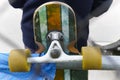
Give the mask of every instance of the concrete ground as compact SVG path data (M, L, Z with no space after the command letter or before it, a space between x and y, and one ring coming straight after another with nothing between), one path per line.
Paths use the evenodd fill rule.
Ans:
M10 52L11 49L18 48L24 48L24 45L22 41L22 34L20 24L21 19L22 15L22 11L19 9L15 9L13 8L9 5L7 0L1 0L0 5L0 53L6 53ZM120 40L120 1L118 0L112 0L114 1L111 7L108 12L107 12L99 17L91 19L90 22L90 38L91 38L96 42L102 45L108 44L112 42L117 41L119 38ZM101 70L97 71L92 70L94 71L89 71L89 80L119 80L120 76L120 71L110 71Z

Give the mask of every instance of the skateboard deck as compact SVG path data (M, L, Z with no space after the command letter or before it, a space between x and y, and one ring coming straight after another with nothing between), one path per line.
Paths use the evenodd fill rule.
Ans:
M76 22L75 14L72 8L66 4L61 2L53 1L55 2L49 2L44 4L37 8L35 12L34 13L33 21L34 27L34 33L35 41L38 42L42 43L42 44L45 48L45 50L46 52L49 47L49 43L50 44L48 40L47 42L47 34L51 32L56 31L61 32L63 35L64 40L62 41L64 46L62 47L66 53L69 53L70 51L71 50L67 48L71 48L73 43L77 40ZM57 71L56 75L55 80L64 80L64 76L65 78L67 77L63 75L66 75L63 70L57 70ZM70 73L69 76L71 75Z
M33 20L34 26L35 41L42 43L45 48L46 48L46 52L49 46L49 42L47 40L46 35L51 32L54 31L58 31L62 33L63 33L64 37L63 35L64 40L63 43L64 46L62 47L67 54L68 52L70 56L72 52L73 53L79 53L79 51L76 51L78 50L73 47L77 45L74 45L77 39L76 21L76 19L75 14L72 8L66 4L61 2L53 1L55 2L49 2L42 5L36 9L35 13L34 14ZM57 71L56 75L55 80L76 80L81 77L80 75L83 74L84 74L84 76L82 75L82 78L83 76L85 80L86 80L87 76L87 71L67 70L57 70Z

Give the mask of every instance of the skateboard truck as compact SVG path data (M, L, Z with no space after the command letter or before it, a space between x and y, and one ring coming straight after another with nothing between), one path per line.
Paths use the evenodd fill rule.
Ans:
M118 56L110 56L106 55L102 56L102 53L101 53L99 48L97 47L83 47L81 53L83 54L81 55L67 55L69 52L68 53L63 50L61 45L60 42L61 41L63 40L63 34L61 32L53 31L54 32L50 32L47 37L48 37L48 38L51 42L51 43L47 51L44 56L40 57L30 57L30 51L28 50L15 50L11 51L10 55L9 56L9 60L8 64L9 62L10 71L15 72L25 72L30 70L30 63L55 63L57 68L60 69L67 69L82 70L80 69L85 70L92 70L90 69L94 70L98 69L113 70L120 69L120 57Z
M83 50L83 51L82 55L83 54L83 56L81 55L67 55L66 52L64 52L59 41L62 40L63 40L63 34L60 32L54 31L56 32L52 31L54 32L50 32L48 35L48 39L51 40L51 43L48 49L48 50L44 56L40 57L29 57L27 60L28 63L56 63L56 67L59 69L73 69L77 70L79 69L83 69L83 65L85 65L88 67L84 69L120 69L120 60L119 56L102 56L100 52L100 55L99 53L97 55L97 51L98 53L99 51L95 48L90 47L89 49L89 47L85 47ZM115 62L113 64L111 61L111 60ZM85 55L83 53L84 53L87 53L87 55ZM88 51L88 52L85 51L89 50ZM87 57L86 59L84 58ZM98 57L99 55L100 57ZM99 60L97 59L99 58Z
M72 69L77 69L77 65L79 69L79 66L80 68L82 61L81 63L82 59L82 56L72 55L71 56L66 54L66 52L64 52L62 48L60 43L63 39L63 34L61 32L55 31L53 31L49 33L47 37L49 41L50 39L51 43L48 49L48 50L45 55L41 57L37 57L33 58L32 57L27 59L28 62L31 63L56 63L57 68L63 68L61 69L65 68L63 69L67 68Z

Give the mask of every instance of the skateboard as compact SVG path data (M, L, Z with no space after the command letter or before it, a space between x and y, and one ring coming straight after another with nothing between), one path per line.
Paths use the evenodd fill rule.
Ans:
M41 57L34 57L34 58L30 56L31 54L29 53L31 53L29 49L24 49L12 50L10 53L8 61L9 65L10 71L15 72L22 72L29 71L31 67L30 63L56 63L57 71L56 75L55 80L78 80L78 78L83 77L84 77L84 80L86 80L88 72L81 72L80 69L82 70L95 69L101 69L101 53L99 48L91 47L83 47L81 52L83 56L79 55L75 55L80 53L76 48L77 35L76 17L74 12L72 8L68 5L62 2L54 1L52 1L50 2L45 3L37 8L34 13L33 18L34 32L34 36L35 42L41 43L42 47L44 47L44 51L45 55ZM66 69L68 70L63 70Z

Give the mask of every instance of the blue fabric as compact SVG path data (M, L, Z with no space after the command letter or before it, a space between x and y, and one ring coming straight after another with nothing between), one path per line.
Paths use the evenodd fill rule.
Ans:
M8 60L8 58L9 54L7 53L0 53L0 80L54 80L56 69L56 68L55 64L49 64L51 63L45 64L32 64L32 66L30 72L14 72L14 73L9 71ZM40 56L38 55L40 54L32 54L33 57ZM45 54L43 52L42 55L39 55L41 56Z

